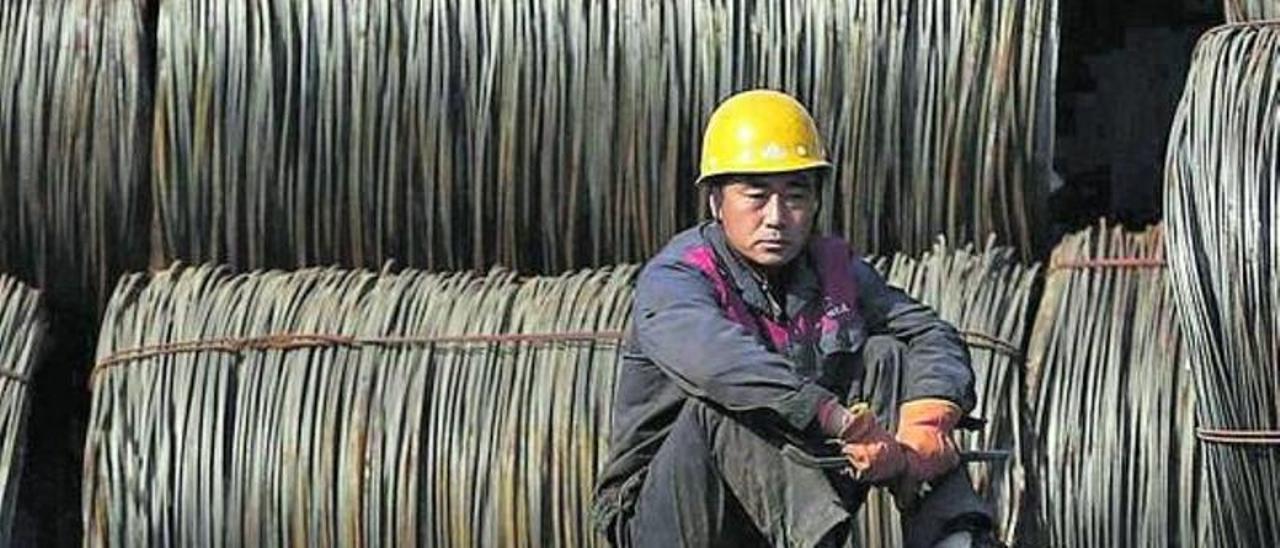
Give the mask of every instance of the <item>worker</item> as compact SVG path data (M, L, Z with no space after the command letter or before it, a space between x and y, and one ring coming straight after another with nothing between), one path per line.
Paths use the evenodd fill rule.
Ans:
M635 291L632 324L624 339L612 419L611 451L596 490L595 519L600 531L617 546L842 546L851 540L853 515L872 486L890 486L903 512L903 535L906 546L982 546L995 544L990 511L976 494L959 460L951 432L976 403L968 349L954 327L883 279L841 239L815 235L813 225L831 166L811 115L796 99L776 91L752 90L729 97L713 113L705 130L698 187L706 192L712 218L675 236L640 272ZM845 470L823 470L789 457L783 448L790 444L812 454L827 450L848 460Z

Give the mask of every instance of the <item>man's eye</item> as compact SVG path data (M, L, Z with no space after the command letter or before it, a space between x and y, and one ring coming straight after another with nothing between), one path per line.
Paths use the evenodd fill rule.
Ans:
M794 193L793 194L789 194L787 199L788 203L794 206L803 206L812 203L814 199L811 193Z
M746 196L748 199L755 200L763 200L767 198L767 193L755 192L757 193L747 193Z

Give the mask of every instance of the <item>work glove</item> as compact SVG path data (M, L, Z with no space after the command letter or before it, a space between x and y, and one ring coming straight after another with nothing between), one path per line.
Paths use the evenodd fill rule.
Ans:
M849 461L856 479L872 483L879 483L902 474L907 466L903 449L893 437L877 423L874 413L867 404L861 402L847 409L834 399L823 403L819 408L818 416L819 424L826 435L839 440L842 444L841 450Z
M919 399L902 404L899 409L899 420L896 438L904 450L906 463L906 478L915 483L925 482L946 474L959 465L959 456L951 434L963 415L962 410L954 403L941 399Z

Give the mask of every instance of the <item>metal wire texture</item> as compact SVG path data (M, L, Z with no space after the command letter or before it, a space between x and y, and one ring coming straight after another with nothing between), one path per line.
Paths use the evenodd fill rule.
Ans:
M48 299L79 305L104 303L118 274L146 266L149 239L146 194L147 150L144 128L149 122L149 85L144 82L144 63L140 51L144 31L138 2L123 0L34 0L0 3L0 269L44 290Z
M1280 3L1273 0L1223 0L1223 3L1227 21L1231 23L1268 20L1280 18Z
M1201 497L1209 527L1203 544L1210 546L1271 546L1280 544L1280 433L1280 262L1280 223L1276 223L1280 195L1280 22L1229 25L1206 32L1195 50L1184 94L1173 122L1166 163L1165 209L1169 232L1168 251L1174 291L1196 379L1198 425L1210 435L1201 437L1206 485ZM1253 434L1253 443L1238 443Z
M1067 236L1054 250L1029 348L1029 393L1034 400L1036 446L1032 454L1038 525L1043 538L1033 540L1034 545L1074 547L1151 546L1194 545L1196 536L1197 463L1194 436L1194 393L1164 265L1164 229L1158 225L1133 234L1103 221L1094 227Z
M126 277L110 302L102 332L85 464L84 514L87 545L388 545L581 546L597 542L588 517L595 475L605 455L618 337L628 322L634 267L621 267L520 280L500 269L486 275L318 270L231 275L225 267L175 268L154 275Z
M0 544L9 545L17 502L18 482L23 466L23 443L25 436L29 405L31 377L38 366L47 329L40 293L18 282L12 277L0 273L0 540Z
M716 103L736 91L759 85L795 92L813 110L839 168L827 192L822 223L870 252L925 251L940 232L955 241L974 241L993 233L1028 257L1043 226L1052 130L1052 93L1056 67L1056 0L874 2L715 0L607 3L598 1L482 2L210 2L173 0L160 5L152 177L160 252L168 259L224 263L246 268L328 265L375 267L390 258L413 267L446 270L502 265L533 273L644 260L705 207L692 186L703 126Z

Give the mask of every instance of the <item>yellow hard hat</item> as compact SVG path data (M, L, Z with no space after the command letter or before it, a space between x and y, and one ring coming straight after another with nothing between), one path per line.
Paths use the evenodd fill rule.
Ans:
M711 177L729 174L761 174L787 172L819 168L830 169L825 149L812 118L803 105L787 94L770 90L753 90L739 93L727 99L713 113L704 132L700 173L696 183L700 185Z

